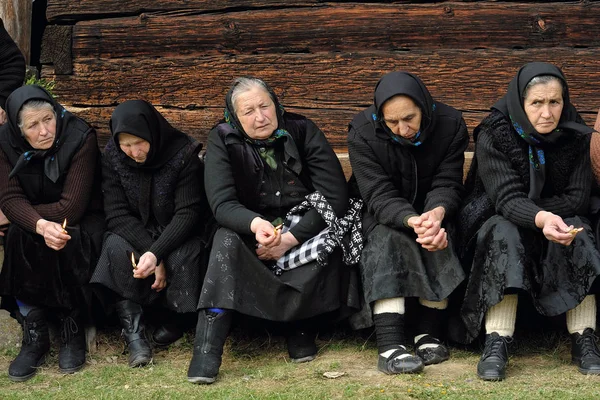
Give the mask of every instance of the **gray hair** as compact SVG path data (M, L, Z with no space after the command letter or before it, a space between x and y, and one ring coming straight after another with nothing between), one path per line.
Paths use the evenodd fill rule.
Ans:
M56 112L52 104L47 101L34 99L29 101L25 102L18 114L17 119L17 123L18 127L22 130L23 125L22 116L24 112L31 111L39 111L46 110L51 111L56 118Z
M240 95L253 89L258 88L263 90L270 95L270 93L267 84L262 80L258 78L250 77L240 77L234 80L232 85L231 104L233 108L232 112L235 114L236 112L236 100Z
M553 75L539 75L530 80L524 89L522 98L524 99L526 98L531 87L540 84L546 84L550 82L556 81L560 83L562 90L563 98L566 91L565 85L563 80Z

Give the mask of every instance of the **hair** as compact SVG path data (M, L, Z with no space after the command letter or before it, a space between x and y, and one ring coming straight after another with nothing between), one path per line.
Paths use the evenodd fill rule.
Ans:
M566 91L565 84L563 80L553 75L539 75L530 80L524 89L522 98L524 99L526 98L531 87L540 84L546 84L550 82L556 81L560 83L562 90L563 98Z
M35 100L30 100L24 103L21 109L18 114L17 119L17 123L18 127L22 130L23 125L22 116L24 112L29 111L39 111L46 110L51 111L56 118L56 112L53 105L47 101L34 99Z
M233 108L232 112L235 114L236 112L236 101L239 96L244 93L256 88L262 89L271 96L269 89L266 83L262 80L258 78L250 77L242 77L235 79L232 85L231 104Z

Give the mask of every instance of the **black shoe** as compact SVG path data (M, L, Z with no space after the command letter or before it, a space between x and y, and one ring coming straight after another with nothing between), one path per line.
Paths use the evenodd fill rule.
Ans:
M152 335L152 341L155 345L160 347L164 347L168 346L172 344L183 336L183 331L177 323L167 323L162 325L155 329Z
M84 367L86 359L86 349L85 332L81 323L78 324L70 315L61 320L61 341L59 349L59 368L61 373L69 374L78 371Z
M415 344L415 354L423 360L424 365L438 364L449 359L450 355L448 348L438 339L429 335L425 335L418 340Z
M583 374L600 374L600 351L597 344L598 339L595 335L593 329L587 327L582 334L577 333L571 334L572 342L572 361L577 364L579 372Z
M422 359L409 353L403 346L393 352L388 358L384 357L380 354L378 357L378 369L382 372L386 374L420 373L424 367Z
M297 363L302 363L311 361L315 359L318 351L314 340L314 335L304 331L297 330L286 336L286 338L288 353L292 362Z
M145 334L145 326L143 320L143 311L141 305L129 300L122 300L116 304L116 310L119 317L122 328L122 333L126 341L129 354L128 363L130 367L140 367L149 364L152 360L152 350Z
M199 312L194 344L193 356L188 369L188 381L197 384L209 384L215 382L218 374L222 359L223 348L231 326L233 313L230 311L224 311L220 313L214 313L201 310Z
M485 347L483 353L477 366L477 374L479 378L489 381L499 381L504 379L508 362L508 356L507 343L511 342L513 338L500 336L497 332L493 332L486 336Z
M8 376L10 380L19 382L28 380L36 374L39 366L43 364L50 347L50 343L48 327L44 311L39 309L33 309L26 317L17 312L17 319L21 323L23 331L22 347L17 357L11 362L8 372Z

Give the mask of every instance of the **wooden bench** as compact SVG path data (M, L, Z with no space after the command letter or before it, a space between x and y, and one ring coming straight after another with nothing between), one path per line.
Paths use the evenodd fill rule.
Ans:
M347 180L351 176L352 172L349 157L347 152L338 152L336 153L344 171ZM465 154L465 161L463 169L463 179L465 179L468 171L470 167L473 156L473 152L467 151Z

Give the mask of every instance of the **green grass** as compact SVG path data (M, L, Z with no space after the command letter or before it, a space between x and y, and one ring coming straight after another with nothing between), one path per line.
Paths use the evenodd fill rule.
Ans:
M180 343L156 352L153 365L139 369L127 368L127 355L122 353L122 345L117 335L100 333L98 351L89 357L86 368L72 376L58 373L56 350L36 377L25 383L14 383L8 379L5 372L16 351L14 343L0 350L0 399L288 399L556 399L600 399L600 377L581 375L570 363L569 338L553 335L537 340L528 340L513 349L507 380L500 382L482 382L474 373L479 354L454 347L451 361L439 365L427 367L422 374L390 376L379 373L376 369L376 351L373 341L347 335L334 334L331 338L319 340L319 356L315 361L298 365L290 363L283 340L277 337L263 336L248 338L235 335L228 341L219 378L215 384L204 386L190 384L186 380L186 373L192 350L191 335L187 335ZM326 379L322 374L328 371L344 372L345 376L335 379Z

